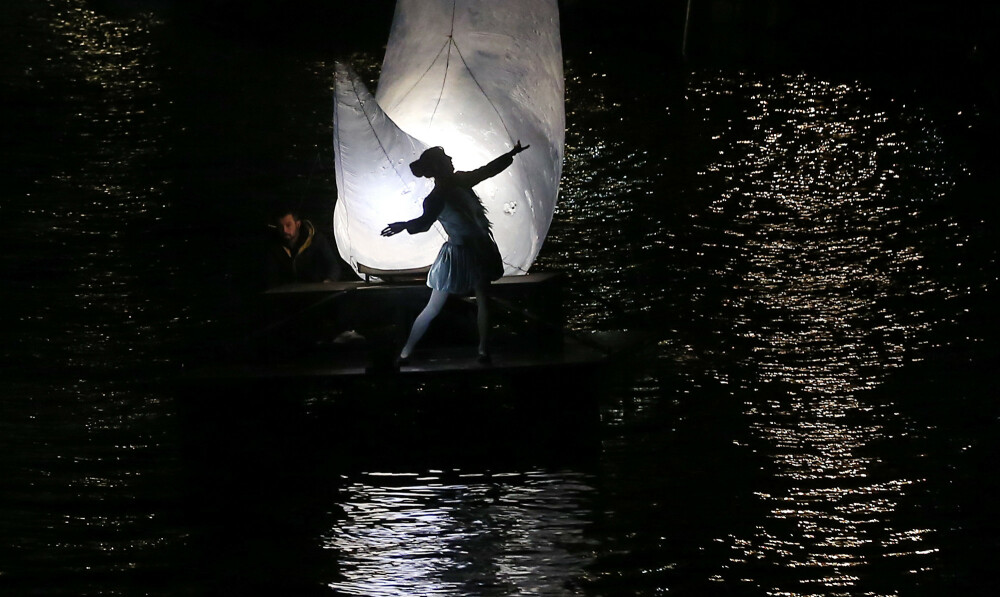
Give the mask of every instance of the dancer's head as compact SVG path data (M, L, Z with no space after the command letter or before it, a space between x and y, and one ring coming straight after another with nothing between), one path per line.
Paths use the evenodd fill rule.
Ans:
M453 173L454 169L452 158L445 153L442 147L433 147L426 150L421 154L420 158L410 164L411 172L416 176L433 178Z

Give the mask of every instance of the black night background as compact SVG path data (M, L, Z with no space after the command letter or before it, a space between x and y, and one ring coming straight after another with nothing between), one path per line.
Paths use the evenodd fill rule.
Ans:
M643 329L654 345L634 361L584 382L536 373L459 381L237 384L184 382L187 373L233 356L261 321L261 251L275 205L293 201L328 234L336 198L331 91L334 60L350 62L375 90L395 2L235 0L22 0L0 6L3 87L0 375L0 595L987 595L998 554L995 463L998 457L996 268L997 6L976 2L819 2L715 0L617 3L571 0L559 2L566 81L566 159L553 224L533 270L563 274L566 327L573 333ZM280 339L294 356L298 336Z

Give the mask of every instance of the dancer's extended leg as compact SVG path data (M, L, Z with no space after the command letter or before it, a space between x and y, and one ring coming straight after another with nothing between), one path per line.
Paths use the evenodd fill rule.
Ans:
M431 322L440 312L446 302L449 293L434 289L427 304L415 320L411 328L409 337L399 356L404 359L409 357L413 349L427 330Z

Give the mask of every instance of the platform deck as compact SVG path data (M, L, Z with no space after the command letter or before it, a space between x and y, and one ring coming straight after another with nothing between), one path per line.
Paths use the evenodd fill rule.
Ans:
M636 331L594 332L572 332L565 329L562 311L562 282L560 274L537 273L504 278L491 285L491 318L497 323L491 338L491 363L484 364L477 361L474 300L450 300L408 363L398 367L393 361L417 312L424 306L430 291L421 280L387 284L356 282L288 285L268 291L264 296L269 312L262 317L259 328L250 333L241 357L211 364L185 375L186 380L242 381L296 379L364 379L390 375L396 378L424 378L449 375L516 375L528 372L557 375L566 370L582 371L614 360L649 343L648 335ZM331 341L346 329L359 332L364 340L339 344ZM292 354L281 350L295 344Z
M478 362L473 346L462 347L446 346L418 349L407 364L396 367L389 356L381 360L362 344L317 351L293 359L238 362L205 368L186 376L188 380L251 381L293 379L378 378L388 376L415 378L448 375L516 375L527 372L557 374L610 363L622 356L641 349L649 339L637 332L588 333L585 342L567 336L560 345L543 348L525 347L500 347L491 354L491 363L485 364Z

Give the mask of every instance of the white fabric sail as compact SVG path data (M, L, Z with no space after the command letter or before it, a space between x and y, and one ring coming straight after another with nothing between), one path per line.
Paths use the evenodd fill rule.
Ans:
M440 145L452 156L457 170L471 170L508 151L517 140L532 147L517 156L510 168L474 188L486 206L508 275L525 273L536 258L549 228L557 199L564 147L564 84L557 0L398 0L374 102L359 80L345 67L337 66L334 127L338 193L334 230L341 254L356 270L358 262L381 269L400 269L430 265L443 241L440 230L418 235L378 236L387 223L418 216L432 181L413 178L407 165L426 147Z
M446 236L437 224L429 233L418 235L402 234L388 240L379 233L390 222L412 219L422 214L422 201L433 187L433 181L413 176L408 167L428 146L405 134L385 115L358 76L347 66L337 63L335 72L334 135L335 165L338 199L334 213L334 231L340 255L357 271L358 262L374 268L391 270L423 267L432 262Z

